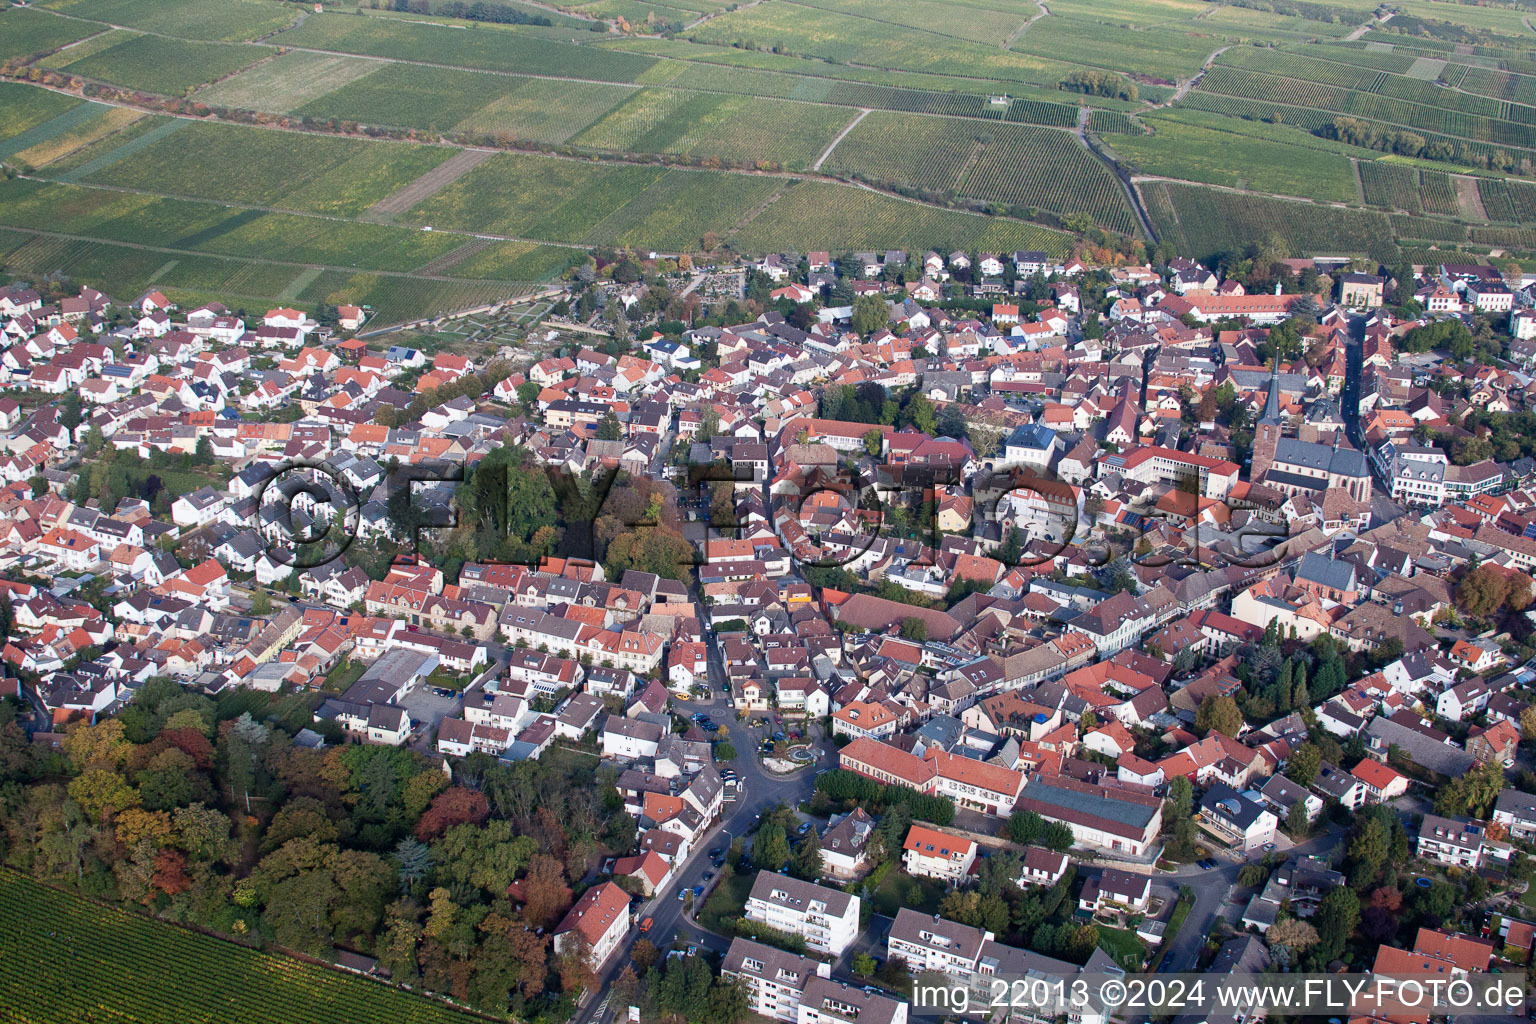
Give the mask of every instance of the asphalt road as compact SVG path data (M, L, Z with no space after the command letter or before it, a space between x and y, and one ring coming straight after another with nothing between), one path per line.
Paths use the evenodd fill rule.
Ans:
M786 779L773 776L763 770L755 752L762 742L762 731L740 723L721 689L725 676L718 650L711 639L709 645L709 679L712 696L706 700L675 702L674 706L686 715L701 710L726 727L739 758L720 767L733 769L738 775L738 800L724 804L723 821L699 840L695 849L660 890L636 914L637 925L600 974L595 992L605 992L629 961L629 949L641 936L637 924L650 917L652 924L645 936L661 949L668 949L679 936L720 952L727 944L689 925L683 914L687 903L677 898L682 888L704 885L703 873L714 870L708 851L728 846L736 838L751 832L763 815L780 804L795 805L811 796L816 770L835 760L835 755L825 750L816 768L808 768ZM589 1004L573 1017L574 1024L590 1024L626 1010L591 996Z

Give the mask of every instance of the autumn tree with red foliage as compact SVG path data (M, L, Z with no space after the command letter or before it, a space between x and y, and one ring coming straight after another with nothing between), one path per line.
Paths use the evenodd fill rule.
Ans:
M487 799L482 793L461 787L453 787L437 795L419 821L415 833L416 837L423 842L432 842L453 827L464 823L483 824L489 816L489 807Z

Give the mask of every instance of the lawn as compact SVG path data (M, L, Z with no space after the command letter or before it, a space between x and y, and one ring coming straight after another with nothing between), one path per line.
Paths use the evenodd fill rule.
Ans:
M873 913L893 918L904 906L925 914L937 913L940 902L947 891L945 884L939 880L928 878L915 878L900 870L891 870L870 898ZM920 899L912 898L915 893Z
M1115 962L1130 971L1139 970L1147 952L1145 944L1135 933L1134 929L1124 929L1109 927L1102 924L1095 924L1099 934L1099 947L1111 956Z
M386 1020L403 1024L444 1024L478 1019L439 1002L342 971L217 939L54 890L10 870L0 872L0 1000L7 1017L14 1020L120 1022L217 1020L234 1022L280 1020L293 1024L336 1024L365 1020Z
M696 916L700 925L708 930L725 935L733 934L727 921L742 915L755 878L755 871L741 873L728 873L711 891Z

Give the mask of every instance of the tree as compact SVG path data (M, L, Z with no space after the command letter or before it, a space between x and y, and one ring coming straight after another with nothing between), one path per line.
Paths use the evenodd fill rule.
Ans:
M1304 952L1316 945L1319 940L1318 930L1306 921L1296 918L1288 918L1275 922L1265 936L1270 946L1283 945L1295 952Z
M1300 746L1290 754L1285 773L1288 778L1302 786L1310 786L1316 778L1321 766L1323 758L1321 750L1316 744L1309 742Z
M863 435L862 440L865 451L872 457L879 457L883 447L883 433L877 429L871 429Z
M885 299L878 294L865 294L857 297L852 304L851 323L852 330L861 335L867 335L888 326L890 313Z
M647 971L656 963L660 955L659 951L650 939L643 937L636 941L631 950L631 959L635 966L642 971Z
M1236 737L1243 724L1242 714L1235 701L1231 696L1213 694L1203 700L1196 714L1196 727L1203 732L1218 732L1230 737Z
M813 831L795 846L791 866L792 873L804 880L815 880L821 877L824 869L819 836Z
M252 593L250 610L253 615L261 616L270 615L274 607L269 593L264 590L256 590Z
M856 976L866 978L873 976L877 968L877 964L874 958L866 953L859 953L852 959L851 970Z
M1288 811L1285 822L1285 829L1293 837L1305 836L1310 831L1310 822L1305 802L1301 800L1297 800Z
M906 639L922 642L928 639L927 621L914 616L903 619L900 626L900 635Z
M783 825L775 821L765 821L753 841L751 851L753 864L761 870L776 871L785 866L792 854Z
M1358 923L1360 912L1359 900L1353 889L1346 886L1338 886L1328 891L1322 899L1313 920L1319 939L1314 949L1317 961L1324 964L1338 958L1344 953L1349 938Z
M453 787L437 795L419 821L415 833L417 839L427 842L437 839L450 828L468 822L481 825L489 816L489 805L486 797L483 793L461 787Z
M524 884L524 917L532 927L552 927L572 904L572 891L566 883L564 870L559 861L549 855L538 855L531 860Z

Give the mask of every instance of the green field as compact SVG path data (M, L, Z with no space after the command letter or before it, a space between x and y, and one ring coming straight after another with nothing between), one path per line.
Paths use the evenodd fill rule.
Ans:
M1174 244L1179 251L1206 257L1272 237L1282 239L1292 251L1326 254L1363 254L1385 259L1396 257L1390 221L1382 213L1322 206L1163 181L1142 181L1140 190L1159 236Z
M0 8L0 62L36 57L103 30L103 26L89 24L52 15L35 9L10 7Z
M1110 142L1116 152L1143 173L1255 191L1336 202L1359 202L1359 193L1352 164L1346 157L1310 150L1288 144L1216 131L1159 117L1147 117L1143 121L1154 128L1156 134L1115 136Z
M877 113L865 117L835 148L822 169L888 185L911 185L936 193L965 196L1010 206L1035 207L1060 214L1087 213L1102 226L1128 232L1134 229L1131 212L1115 177L1069 133L1034 126Z
M148 116L139 111L128 108L106 107L90 104L83 109L83 117L42 139L34 137L30 142L21 137L15 137L0 145L0 154L11 152L6 158L29 168L44 168L66 159L79 151L119 132ZM56 118L47 124L58 125L66 118ZM32 131L40 134L43 125Z
M134 35L105 50L62 65L62 69L76 75L133 89L167 95L184 95L196 86L217 80L233 73L272 53L270 48L253 46L182 41L154 35Z
M526 34L487 25L470 29L327 13L310 17L301 25L280 34L271 41L278 44L442 64L452 66L539 75L561 75L605 81L630 82L656 62L650 57L538 39Z
M195 99L213 105L286 113L304 105L379 69L379 62L370 59L290 50L197 92Z
M450 157L456 151L445 148L293 134L274 135L269 142L266 131L227 125L193 122L168 137L80 179L84 182L342 216L355 216Z
M1204 0L867 0L577 0L522 9L553 25L503 25L444 17L445 1L325 10L279 0L39 0L42 8L5 10L0 58L146 93L191 98L217 111L208 121L168 120L164 112L203 115L206 109L154 100L154 111L102 111L69 97L11 84L0 93L0 158L60 182L101 187L57 192L57 228L21 192L0 223L168 250L155 266L175 288L230 287L219 258L317 268L308 290L376 292L396 309L432 308L430 301L384 276L415 272L461 302L484 281L535 280L566 263L561 245L623 245L671 252L696 248L706 234L746 250L812 247L1067 247L1068 237L1046 227L1082 221L1125 234L1140 227L1115 171L1135 175L1161 238L1199 257L1275 235L1297 253L1393 253L1396 242L1518 246L1535 225L1536 155L1536 30L1514 9L1411 0L1388 22L1374 22L1374 2L1235 6ZM405 214L368 212L455 154L449 144L508 150L434 192L423 181ZM1140 90L1136 101L1063 90L1067 74L1109 70ZM216 123L232 109L260 112L231 118L311 131L286 132ZM1162 106L1208 59L1215 62L1196 89ZM276 271L236 282L257 294L271 287ZM1081 125L1106 155L1103 160L1074 137Z
M275 3L270 0L176 0L175 4L162 0L44 0L42 6L76 17L188 39L214 41L242 41L261 37L286 27L297 19L302 9L296 5Z
M280 1020L294 1024L353 1024L358 1021L392 1021L404 1024L445 1024L476 1019L433 1000L341 971L241 946L95 903L41 885L8 870L0 875L0 1004L8 1020L121 1022L220 1021L228 1024Z
M0 140L11 140L37 128L80 106L78 99L18 84L0 82Z
M1071 236L1031 224L931 208L864 190L817 182L800 182L739 230L735 241L748 251L775 251L792 245L804 249L881 249L891 247L1005 251L1017 249L1037 249L1061 256L1070 249Z

